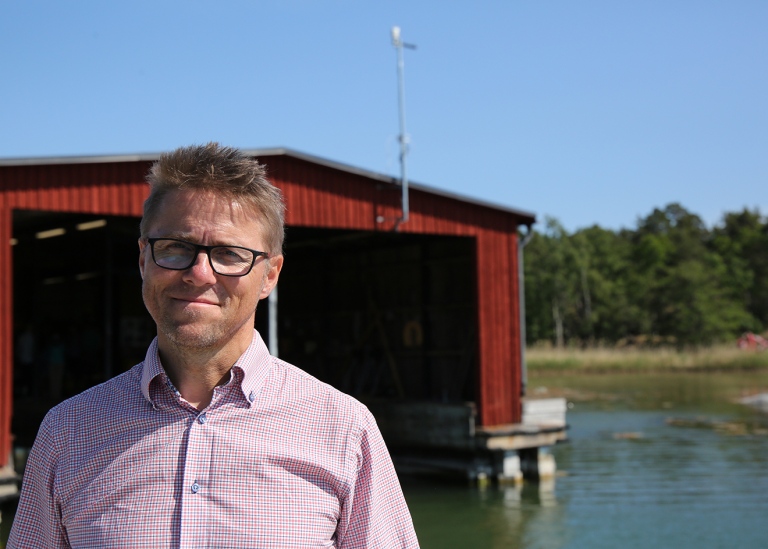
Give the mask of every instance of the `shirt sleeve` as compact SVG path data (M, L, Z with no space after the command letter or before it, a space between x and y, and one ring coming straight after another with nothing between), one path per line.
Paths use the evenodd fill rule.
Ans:
M357 471L348 495L343 504L340 521L337 530L337 545L338 549L375 548L392 548L411 549L419 547L412 520L389 454L374 418L369 411L365 410L357 453Z
M54 492L54 488L59 445L55 439L58 432L55 417L55 411L50 411L43 421L28 459L23 477L21 494L6 549L62 549L70 547L61 520L60 510Z

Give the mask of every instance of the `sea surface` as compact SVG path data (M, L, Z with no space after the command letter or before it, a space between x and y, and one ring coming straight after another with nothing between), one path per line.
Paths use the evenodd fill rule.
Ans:
M568 403L569 442L550 449L558 465L558 476L552 481L515 487L491 486L483 489L463 483L403 478L404 489L423 549L472 548L516 548L537 549L585 548L660 549L768 548L768 414L737 402L741 397L768 390L768 374L746 372L735 374L640 374L531 378L528 393L544 396L566 396Z

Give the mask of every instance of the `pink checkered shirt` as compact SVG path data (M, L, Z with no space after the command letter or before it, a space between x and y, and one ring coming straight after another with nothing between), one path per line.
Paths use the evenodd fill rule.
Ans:
M232 368L230 382L215 389L212 402L202 413L184 401L168 379L159 361L156 340L149 348L145 361L127 372L62 403L50 411L43 422L28 461L20 501L7 548L12 549L100 548L104 549L217 548L418 548L409 512L383 440L370 412L359 402L269 354L257 332L252 343Z

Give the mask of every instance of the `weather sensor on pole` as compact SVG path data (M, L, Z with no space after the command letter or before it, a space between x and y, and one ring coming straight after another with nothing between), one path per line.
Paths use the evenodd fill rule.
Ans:
M400 130L399 140L400 146L401 185L402 195L402 216L396 220L394 230L397 230L401 223L408 221L409 217L409 205L408 184L406 164L406 156L408 152L408 137L406 131L405 116L404 73L403 48L416 50L416 46L412 44L404 43L401 38L401 29L397 26L393 26L391 32L392 42L396 49L397 53L398 85L398 98Z

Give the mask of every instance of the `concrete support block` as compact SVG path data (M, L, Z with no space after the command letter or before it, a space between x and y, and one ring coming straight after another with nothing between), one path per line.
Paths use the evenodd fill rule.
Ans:
M509 450L503 451L493 451L488 454L489 462L492 469L491 473L494 480L501 484L517 484L523 482L523 474L521 468L521 461L516 451Z
M515 451L504 452L502 463L502 467L500 473L497 477L498 481L502 483L511 483L518 484L523 481L523 475L520 458Z
M556 463L553 455L546 453L540 453L538 461L539 479L549 479L553 478L556 474Z
M521 468L523 476L527 479L535 480L555 478L556 473L556 463L553 455L543 452L538 448L533 448L518 451L521 462Z

